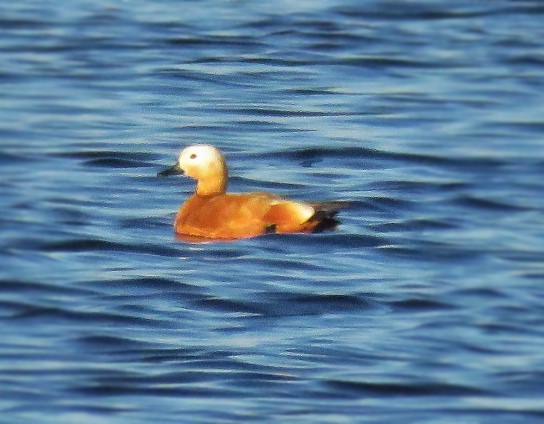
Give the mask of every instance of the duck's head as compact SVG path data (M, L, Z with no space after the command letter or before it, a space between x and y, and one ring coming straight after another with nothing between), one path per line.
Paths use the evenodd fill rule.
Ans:
M197 185L195 193L201 195L211 195L224 193L226 190L228 175L226 163L222 153L214 146L203 144L188 146L180 152L177 163L172 166L158 173L159 176L166 176L174 174L182 174L197 180Z

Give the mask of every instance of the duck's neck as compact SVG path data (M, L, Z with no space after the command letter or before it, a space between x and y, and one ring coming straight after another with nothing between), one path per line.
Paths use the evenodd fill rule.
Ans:
M213 195L222 194L226 192L228 177L228 173L225 167L219 170L215 173L207 175L207 177L203 179L198 180L195 193L202 196L209 196Z

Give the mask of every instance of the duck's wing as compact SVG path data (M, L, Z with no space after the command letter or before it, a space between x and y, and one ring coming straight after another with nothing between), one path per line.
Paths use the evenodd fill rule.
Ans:
M320 231L333 228L339 223L333 218L340 209L347 207L351 203L343 201L315 202L310 203L300 202L283 199L277 199L272 202L270 209L264 218L274 230L276 232L286 233L291 232L311 232Z

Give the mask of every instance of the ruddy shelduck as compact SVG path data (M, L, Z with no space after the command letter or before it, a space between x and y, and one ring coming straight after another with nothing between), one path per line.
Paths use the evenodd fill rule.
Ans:
M302 202L294 201L275 195L263 192L242 193L227 193L228 172L224 155L212 145L199 144L187 147L180 152L177 162L172 166L158 173L159 177L175 174L182 174L197 180L195 192L180 208L175 219L174 226L176 234L190 238L221 239L228 240L252 237L269 233L308 233L334 227L337 223L334 217L340 208L347 206L348 202L337 201L329 202Z

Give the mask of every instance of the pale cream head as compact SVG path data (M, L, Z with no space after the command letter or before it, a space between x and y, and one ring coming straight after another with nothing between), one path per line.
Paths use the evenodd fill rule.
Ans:
M182 150L179 155L177 167L186 175L197 180L196 193L200 195L211 195L224 193L227 187L228 173L225 160L221 152L214 146L203 144L189 146Z

